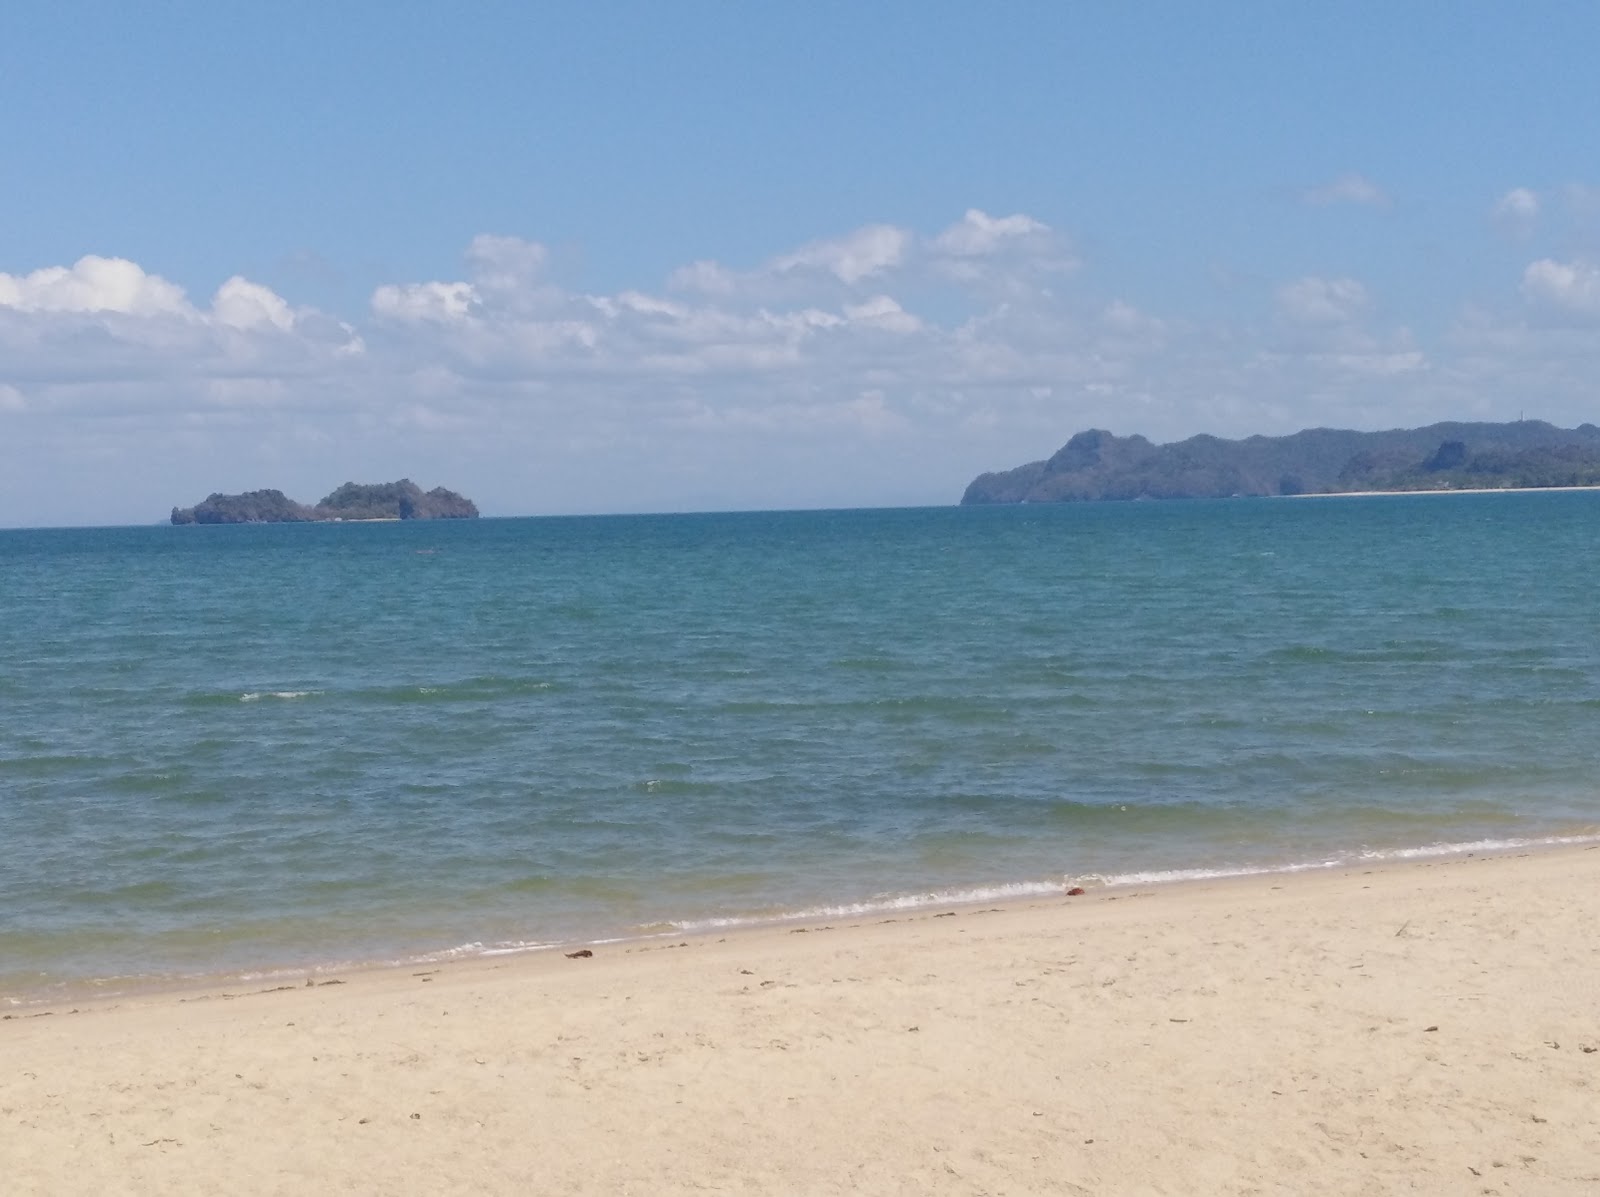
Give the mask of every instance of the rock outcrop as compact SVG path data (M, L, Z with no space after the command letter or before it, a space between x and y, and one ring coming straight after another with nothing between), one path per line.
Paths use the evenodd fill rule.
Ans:
M457 493L441 487L425 492L408 478L396 482L373 484L345 483L313 507L288 499L280 490L268 489L233 495L214 493L192 508L173 508L171 515L172 524L213 524L477 518L479 514L476 504Z

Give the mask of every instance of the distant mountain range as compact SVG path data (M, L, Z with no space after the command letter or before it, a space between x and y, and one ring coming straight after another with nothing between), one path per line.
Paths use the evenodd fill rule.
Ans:
M193 508L173 508L171 515L172 524L212 524L475 518L480 514L474 502L442 487L425 492L408 478L396 482L373 484L345 483L313 507L290 500L279 490L269 489L233 494L214 493Z
M1285 436L1225 440L1205 434L1159 446L1141 436L1119 437L1097 428L1076 434L1052 457L1004 471L979 475L966 489L962 504L1197 498L1349 493L1364 491L1423 491L1600 486L1600 427L1587 423L1569 431L1537 420L1508 423L1440 423L1421 428L1376 432L1312 429Z

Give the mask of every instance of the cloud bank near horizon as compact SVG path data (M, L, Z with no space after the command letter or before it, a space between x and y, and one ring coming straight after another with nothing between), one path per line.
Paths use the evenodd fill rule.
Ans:
M752 265L688 261L651 288L593 294L560 281L547 246L510 235L480 234L466 247L458 277L383 283L361 313L326 314L236 274L199 302L149 264L95 255L25 273L0 273L0 456L11 482L0 485L0 524L141 520L212 490L272 485L310 494L354 474L453 484L497 514L954 501L972 474L1046 455L1071 433L1091 424L1166 440L1202 431L1228 436L1289 432L1304 426L1395 427L1448 418L1511 419L1524 412L1562 424L1592 419L1600 351L1600 263L1577 236L1566 253L1528 253L1495 297L1466 297L1413 328L1371 282L1340 272L1248 281L1243 302L1218 313L1175 310L1123 291L1069 235L1028 214L970 211L931 232L878 222L783 249ZM1573 185L1554 193L1514 187L1486 206L1486 225L1519 246L1564 212L1575 222L1594 210L1596 189ZM1311 207L1389 207L1389 192L1353 173L1302 194ZM100 479L106 493L48 507L50 487Z

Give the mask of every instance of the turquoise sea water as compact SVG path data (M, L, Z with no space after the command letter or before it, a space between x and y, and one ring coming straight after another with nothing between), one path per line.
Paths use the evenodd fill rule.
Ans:
M0 531L0 1000L26 1000L93 979L112 987L197 974L296 969L702 928L811 910L867 910L1176 874L1303 866L1375 855L1600 833L1600 493L1554 493L344 525Z

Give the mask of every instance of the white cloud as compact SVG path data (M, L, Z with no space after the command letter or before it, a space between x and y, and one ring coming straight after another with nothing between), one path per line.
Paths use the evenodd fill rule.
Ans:
M1492 218L1501 229L1513 237L1525 238L1531 235L1540 215L1541 203L1538 194L1528 188L1518 187L1507 192L1496 202L1491 211Z
M1386 192L1371 180L1358 173L1346 173L1328 183L1302 191L1303 202L1317 206L1344 204L1379 207L1387 206L1391 201Z
M844 237L814 241L773 260L770 267L778 273L817 270L829 273L845 284L852 285L900 265L912 243L912 236L907 230L886 224L876 224L863 227Z
M996 293L1021 288L1038 290L1044 277L1075 269L1077 262L1066 242L1044 223L1024 213L995 218L978 209L969 209L962 218L932 236L922 237L905 228L884 224L869 225L836 237L815 240L773 257L754 269L737 271L715 261L699 260L672 272L665 285L675 293L700 295L734 307L750 307L807 300L837 302L841 290L882 292L884 286L916 287L931 279L952 282L989 303Z
M1525 269L1522 284L1523 294L1534 302L1566 313L1588 317L1600 316L1600 265L1586 261L1559 262L1549 259L1539 259Z
M478 299L472 284L461 282L452 283L428 282L411 284L379 286L374 292L371 303L374 312L380 317L403 322L436 322L447 323L466 320Z
M905 311L897 301L885 295L878 295L860 304L844 306L844 316L853 323L873 327L886 331L905 334L917 332L922 328L922 323L917 317Z
M272 327L284 331L293 330L296 316L286 301L268 288L252 283L240 276L234 276L224 283L213 298L212 311L217 320L224 324L237 329L257 329Z
M935 251L952 256L969 257L989 254L1007 243L1049 234L1048 226L1023 214L994 218L977 209L968 209L961 220L945 229L933 239L932 246Z
M23 394L18 388L4 383L0 383L0 412L15 412L22 411L26 406Z
M110 312L141 316L160 314L189 315L192 311L181 288L125 259L86 255L70 267L46 267L23 276L0 273L0 306L31 312L86 313Z
M1293 323L1304 325L1333 325L1349 323L1361 315L1368 303L1368 292L1360 282L1349 278L1326 278L1307 276L1279 287L1276 297L1279 313Z

